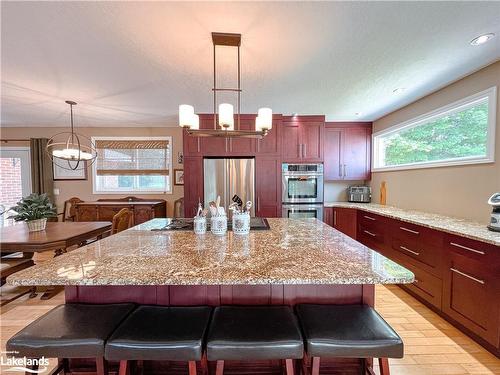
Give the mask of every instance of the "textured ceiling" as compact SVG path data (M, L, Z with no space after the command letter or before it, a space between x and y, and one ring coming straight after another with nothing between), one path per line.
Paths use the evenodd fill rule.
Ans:
M177 121L177 107L183 103L193 104L197 112L211 112L212 58L211 31L242 33L242 112L253 113L261 106L270 106L276 113L325 114L329 120L374 120L500 58L500 2L386 2L274 3L254 2L240 3L102 2L1 2L1 71L2 77L1 126L55 126L68 124L68 109L64 99L71 99L80 103L75 109L77 126L174 126ZM476 36L488 32L496 33L496 38L482 46L473 47L468 42ZM229 74L232 50L220 54L220 71ZM399 86L407 89L397 96L393 90ZM220 83L230 84L228 76L223 75Z

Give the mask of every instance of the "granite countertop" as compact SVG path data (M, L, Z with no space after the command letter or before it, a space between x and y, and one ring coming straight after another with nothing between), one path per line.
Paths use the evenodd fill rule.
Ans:
M316 219L268 219L271 229L266 231L252 231L248 236L234 235L231 231L225 236L219 237L211 234L197 235L190 231L151 231L152 228L162 228L165 224L165 219L154 219L148 222L47 261L9 276L6 281L12 285L208 285L261 284L389 284L414 282L414 276L410 271Z
M370 203L329 202L325 202L324 207L337 207L354 208L407 222L450 233L499 246L500 246L500 232L495 232L488 230L485 224L464 219L450 217L442 215L412 210L405 210L400 208Z

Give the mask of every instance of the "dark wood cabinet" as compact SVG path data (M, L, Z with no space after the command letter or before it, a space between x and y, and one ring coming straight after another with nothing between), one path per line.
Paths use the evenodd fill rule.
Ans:
M500 310L500 255L498 247L467 239L456 236L447 235L445 242L446 251L444 276L443 301L443 312L464 327L498 348L500 340L499 318Z
M459 236L453 235L418 225L358 210L357 218L358 222L357 240L407 268L415 274L415 283L405 284L401 287L438 312L445 318L470 335L498 356L500 351L500 250L497 246Z
M281 161L274 157L263 157L257 156L256 161L256 216L261 217L281 217Z
M332 207L324 207L323 214L323 222L333 227L333 216L334 208Z
M324 147L325 151L324 156L324 172L325 180L329 181L342 180L367 180L371 178L370 167L371 169L371 131L372 123L336 123L330 122L325 124Z
M273 115L273 126L272 128L265 137L256 141L256 155L263 156L275 156L280 157L282 148L282 115Z
M203 188L203 158L199 156L192 157L188 156L189 157L184 156L184 209L185 217L194 217L197 211L198 203L204 201Z
M283 132L282 136L283 144L282 158L284 162L323 162L323 156L324 116L283 116Z
M333 227L338 230L354 239L356 238L357 228L357 212L355 209L347 208L335 207L333 210Z
M166 217L166 200L151 200L151 201L140 199L136 201L124 199L101 199L101 200L93 202L88 201L84 202L75 203L76 221L82 222L89 221L112 221L114 216L123 208L127 208L133 211L133 225L137 225L155 218L159 218Z

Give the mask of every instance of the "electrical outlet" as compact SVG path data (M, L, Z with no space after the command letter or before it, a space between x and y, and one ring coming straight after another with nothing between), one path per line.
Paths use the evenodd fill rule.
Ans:
M60 194L60 189L58 188L54 188L53 190L53 194L57 196L58 195Z

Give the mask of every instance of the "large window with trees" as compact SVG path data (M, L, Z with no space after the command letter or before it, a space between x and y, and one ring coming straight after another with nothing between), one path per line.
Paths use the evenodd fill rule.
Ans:
M456 102L414 119L373 134L373 171L421 168L491 162L494 162L494 153L496 102L496 87L494 87Z

